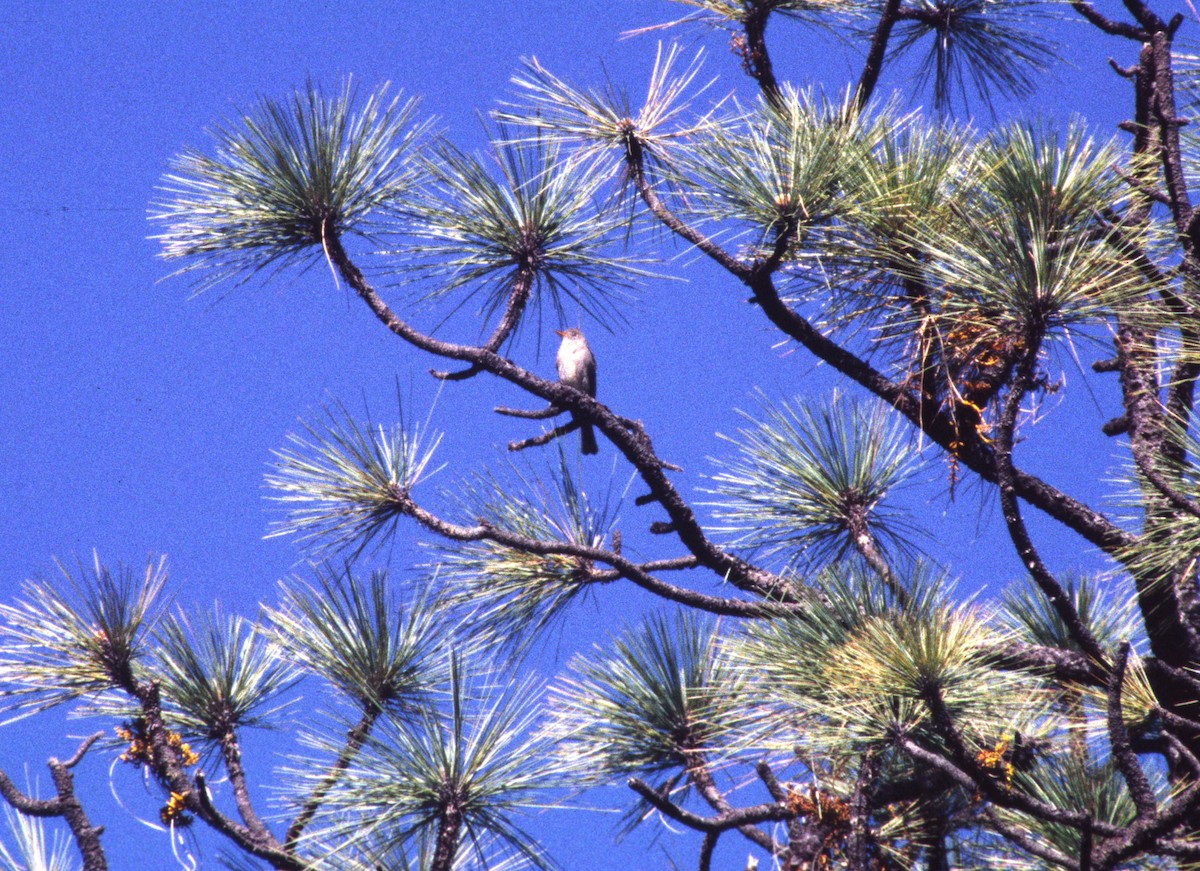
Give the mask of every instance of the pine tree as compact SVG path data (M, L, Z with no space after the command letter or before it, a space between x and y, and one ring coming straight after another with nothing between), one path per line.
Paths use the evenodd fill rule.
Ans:
M678 0L694 9L677 25L724 32L756 90L751 98L724 97L677 44L660 47L645 99L566 81L531 59L513 79L516 96L495 113L491 155L467 154L438 134L412 99L309 84L285 100L266 99L177 159L152 214L162 252L199 291L261 284L281 272L326 265L398 342L413 368L432 356L447 390L477 377L510 384L537 408L496 408L522 434L508 450L551 457L541 474L516 466L434 487L439 437L431 424L364 422L338 404L280 448L267 484L289 512L272 534L294 538L315 565L254 621L225 613L191 621L163 607L164 566L153 560L143 574L95 563L32 583L0 611L0 687L11 715L68 705L111 720L121 756L161 790L163 824L211 828L237 867L358 869L587 866L543 851L522 813L596 786L627 784L627 825L692 829L696 868L708 871L719 843L737 840L761 867L798 869L1187 868L1200 860L1200 486L1194 388L1200 368L1200 224L1189 193L1200 158L1188 126L1200 103L1190 59L1173 48L1184 19L1129 0L1114 19L1085 0L1064 5L1012 0ZM661 434L604 402L604 359L597 396L538 374L530 364L530 334L554 326L612 327L633 316L630 291L671 271L661 248L708 259L773 336L844 377L839 393L778 400L763 392L702 487L660 453ZM1084 71L1126 87L1133 116L1102 137L1080 120L962 126L954 112L1028 94L1055 59L1047 34L1067 15L1137 48L1136 65ZM993 497L1026 580L992 601L962 596L896 493L922 474ZM1112 485L1122 509L1087 504L1021 464L1030 447L1069 436L1041 419L1076 362L1075 381L1121 403L1103 430L1129 459L1125 479ZM572 661L546 688L515 675L530 644L579 600L630 582L668 606ZM0 775L0 794L17 813L23 863L67 867L62 841L51 852L30 817L62 817L89 871L108 867L99 830L75 795L71 771L105 733L50 764L56 797L37 800ZM860 76L836 96L777 79L766 31L781 16L865 45ZM305 725L302 750L272 781L285 810L268 817L242 763L242 731L274 722L298 686L330 700L331 718ZM581 474L574 431L588 424L634 479L633 505ZM419 529L432 547L425 576L401 580L362 567L404 525ZM878 90L882 71L909 68L934 100L925 114ZM1071 571L1079 545L1102 552L1113 569L1090 575ZM1075 551L1046 553L1046 524L1075 538ZM1075 457L1103 475L1108 457Z

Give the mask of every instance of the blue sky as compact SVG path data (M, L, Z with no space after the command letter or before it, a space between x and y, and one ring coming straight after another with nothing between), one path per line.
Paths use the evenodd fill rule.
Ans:
M168 555L174 599L189 610L220 604L248 616L275 597L277 580L302 569L302 553L288 540L262 538L278 514L262 486L274 450L332 400L385 421L394 414L397 385L412 417L427 415L445 435L440 482L508 462L503 444L530 435L529 424L489 414L497 404L523 404L515 391L482 378L439 389L425 373L432 364L387 334L322 267L191 299L188 284L159 259L145 215L170 158L187 145L206 147L206 130L262 96L283 97L310 78L333 89L348 75L368 89L386 81L415 96L461 148L478 149L484 141L478 114L512 93L507 81L525 55L574 82L601 84L605 77L639 95L660 37L707 49L706 72L721 79L711 93L750 93L722 37L693 27L621 40L623 31L676 18L687 9L653 0L537 0L413 2L97 3L8 0L0 11L0 255L0 543L0 595L10 596L25 578L54 573L54 557L144 564L148 554ZM663 456L685 467L680 484L702 501L703 474L725 450L715 433L737 428L736 408L752 408L755 387L775 399L826 394L838 382L803 353L779 344L741 292L690 253L665 245L662 269L686 281L649 281L620 332L588 331L599 362L600 397L621 414L643 420ZM993 506L969 486L948 500L945 465L934 459L921 487L906 497L930 533L931 551L963 575L963 589L990 596L1017 574ZM1046 115L1055 123L1082 112L1104 138L1128 110L1128 88L1103 63L1109 53L1128 64L1125 45L1098 43L1085 26L1061 25L1067 63L1027 106L1001 106L1002 113ZM1103 483L1081 455L1116 456L1116 446L1094 433L1117 410L1110 397L1076 391L1049 415L1084 423L1029 447L1023 459L1069 492L1089 496ZM697 841L665 834L655 847L636 835L617 850L606 846L617 816L568 817L555 813L535 821L565 868L662 867L661 850L693 863ZM546 674L654 604L616 586L585 603L550 640L538 663ZM856 51L780 24L769 32L783 77L837 88L857 67ZM81 770L115 868L166 867L130 852L155 840L110 800L105 757L97 752ZM49 718L7 726L0 742L0 766L20 780L25 766L45 784L44 759L74 746L62 736L92 729ZM546 375L553 373L554 323L543 323L540 352L532 328L514 353ZM1078 542L1056 536L1053 569L1099 564ZM586 471L595 484L627 478L610 447ZM402 533L389 554L397 573L427 557ZM155 807L123 770L113 783L133 807ZM643 528L655 517L630 507L628 526ZM278 744L251 736L251 752L270 753ZM250 756L252 770L265 779L270 768L263 756ZM884 90L906 86L900 76L888 73Z

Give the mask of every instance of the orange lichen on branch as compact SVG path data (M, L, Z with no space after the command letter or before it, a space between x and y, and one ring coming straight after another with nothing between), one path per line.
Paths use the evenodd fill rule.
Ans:
M189 744L185 742L180 734L172 731L168 733L168 744L178 752L183 765L189 767L196 765L200 759L199 755L193 751Z
M955 324L940 341L941 357L935 389L924 388L928 399L936 398L953 431L953 438L948 445L951 497L958 481L962 452L969 444L989 444L993 424L988 418L992 401L1010 380L1017 362L1025 352L1028 342L1025 333L1015 324L996 323L996 317L980 311L955 312ZM934 364L925 363L921 372L931 371Z
M167 803L160 811L160 818L164 825L186 826L192 824L193 818L185 813L187 793L182 794L172 791Z
M798 815L813 817L836 827L848 827L850 818L850 805L845 800L819 790L814 786L809 786L807 790L801 791L793 787L788 788L787 801L790 809Z
M1002 739L993 747L979 750L976 755L976 761L985 769L1000 777L1004 782L1006 786L1011 786L1012 780L1015 773L1015 767L1010 758L1010 740Z
M949 332L944 343L945 362L949 379L948 391L958 410L965 412L965 418L978 428L987 426L981 422L988 403L1009 379L1014 365L1025 350L1026 339L1023 333L1015 330L1006 331L981 319L963 323Z
M798 816L818 823L822 832L820 849L807 867L821 871L833 868L836 857L843 855L851 832L851 811L849 802L811 785L804 789L789 785L787 789L787 803L791 811Z
M145 724L140 718L129 723L116 727L115 732L120 739L129 743L129 748L119 756L120 761L138 765L150 764L152 754L149 741L145 733Z
M121 740L129 742L129 746L119 757L120 761L138 765L146 765L152 762L152 750L150 740L146 732L145 721L139 718L115 728L115 732ZM167 731L167 744L177 752L183 765L189 767L199 764L200 758L178 732Z

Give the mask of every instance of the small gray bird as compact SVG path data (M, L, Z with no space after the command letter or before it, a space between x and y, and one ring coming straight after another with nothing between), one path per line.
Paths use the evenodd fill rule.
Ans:
M556 359L559 382L569 385L594 397L596 393L596 362L591 350L581 330L576 327L555 332L563 338ZM581 450L584 455L598 454L598 447L592 425L584 422L581 426Z

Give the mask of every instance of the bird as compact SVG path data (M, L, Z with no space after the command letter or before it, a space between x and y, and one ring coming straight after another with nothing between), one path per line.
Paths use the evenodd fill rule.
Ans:
M555 331L562 339L556 358L557 371L560 383L567 384L593 397L596 395L596 363L595 358L582 331L576 327ZM581 440L581 451L585 456L599 453L593 427L590 423L580 422Z

